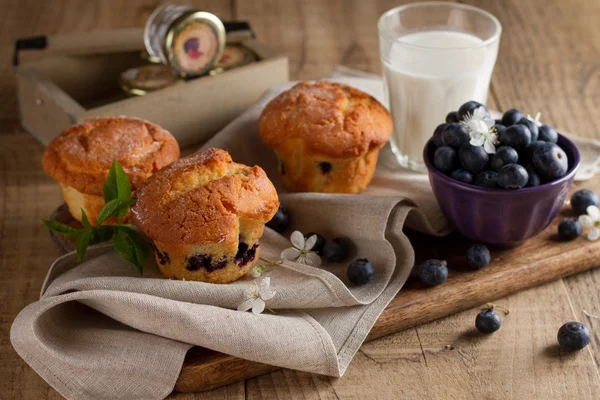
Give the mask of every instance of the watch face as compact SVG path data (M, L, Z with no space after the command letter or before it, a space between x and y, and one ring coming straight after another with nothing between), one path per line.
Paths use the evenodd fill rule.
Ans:
M245 47L241 45L227 45L224 50L219 60L215 65L216 69L217 68L229 69L248 64L252 62L256 61L257 57L252 51Z
M186 18L175 26L171 32L172 36L169 46L171 54L169 58L172 66L177 71L183 76L198 76L207 73L212 67L221 54L223 47L223 40L224 34L219 31L219 27L211 21L198 17L196 18Z
M139 95L164 88L173 85L178 81L178 77L170 67L168 66L157 64L151 64L138 67L131 68L125 71L121 75L121 84L124 90L129 93Z

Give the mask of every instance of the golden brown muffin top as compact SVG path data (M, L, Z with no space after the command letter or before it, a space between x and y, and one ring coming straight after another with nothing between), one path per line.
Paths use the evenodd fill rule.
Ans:
M382 147L390 138L392 130L392 120L386 109L370 95L346 85L324 81L315 83L301 82L274 98L264 109L259 120L259 129L262 140L267 146L276 150L295 140L302 140L305 147L316 153L334 157L352 157L364 154L369 150Z
M233 162L228 152L220 149L211 148L203 152L198 152L180 159L149 178L137 192L137 202L132 210L134 223L151 239L173 244L191 244L220 243L229 239L237 240L240 218L264 224L272 218L279 206L279 200L275 189L264 171L258 166L251 167Z
M45 149L42 160L43 168L52 178L85 194L102 195L102 188L114 158L118 161L128 176L133 190L137 189L150 175L179 158L180 152L176 139L168 132L157 125L141 119L126 117L107 117L87 120L64 131L51 142Z

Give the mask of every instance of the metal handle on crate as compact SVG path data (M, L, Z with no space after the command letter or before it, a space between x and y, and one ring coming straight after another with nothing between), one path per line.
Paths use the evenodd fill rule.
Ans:
M20 50L27 49L46 49L48 41L46 35L42 36L29 38L17 39L15 45L13 56L13 66L18 66L19 62L19 54Z

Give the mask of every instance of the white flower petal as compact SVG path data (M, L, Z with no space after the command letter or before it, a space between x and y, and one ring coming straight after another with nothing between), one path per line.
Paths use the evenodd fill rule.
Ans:
M295 261L297 263L306 265L307 264L307 260L306 259L305 254L301 254Z
M265 308L265 303L262 299L258 298L252 302L252 312L257 315L263 312Z
M266 277L262 279L259 284L259 293L261 293L265 290L268 290L270 287L270 277Z
M284 249L280 255L281 258L285 260L296 262L296 261L301 254L300 250L297 249L292 247L293 248Z
M485 141L484 146L484 150L489 154L494 154L496 151L493 139L489 138L486 140Z
M260 298L264 300L264 301L269 300L274 297L277 293L278 292L271 290L270 288L266 290L261 292L261 294Z
M600 229L596 228L593 229L589 231L587 236L588 240L593 241L598 240L596 239L600 238Z
M475 109L472 115L472 118L475 119L475 118L479 119L483 119L486 115L484 107L482 107L480 106Z
M305 257L306 264L315 267L320 267L321 263L321 258L317 254L313 252L309 252Z
M585 214L579 216L579 221L584 228L589 228L594 226L594 222L590 216Z
M469 143L473 146L482 146L485 142L485 138L482 136L480 136L476 138L472 138Z
M486 125L488 128L488 129L494 126L495 124L495 120L490 118L484 118L483 120Z
M237 308L238 311L247 311L251 308L253 307L253 303L255 300L256 299L252 298L250 299L249 299L240 304Z
M600 210L597 206L591 205L592 206L588 206L586 210L587 214L594 222L596 221L600 221Z
M250 271L250 275L254 278L257 278L261 276L261 271L256 267L255 267Z
M316 235L312 235L306 240L304 249L306 250L310 250L313 248L317 241L317 237Z
M294 231L291 236L290 239L293 246L299 249L304 249L305 243L304 235L300 232L298 231Z

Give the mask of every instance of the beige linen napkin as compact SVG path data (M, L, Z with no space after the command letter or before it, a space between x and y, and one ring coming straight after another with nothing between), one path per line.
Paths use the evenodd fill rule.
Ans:
M280 194L281 201L291 212L292 228L283 236L267 228L261 242L264 259L277 261L282 250L290 246L289 233L293 230L322 232L326 237L346 236L354 243L351 258L367 257L375 267L375 278L368 285L357 287L350 284L345 275L347 263L323 265L319 268L288 262L265 271L277 295L266 303L277 314L240 312L235 308L245 300L245 290L253 284L253 279L248 277L228 285L163 279L154 265L146 269L142 278L107 245L92 248L85 261L78 265L74 253L61 257L52 265L42 289L40 300L26 307L14 321L11 331L12 344L21 357L64 397L76 399L161 399L173 389L188 348L197 345L258 362L333 376L341 376L380 314L405 283L414 263L414 251L402 229L408 227L439 236L448 232L446 222L431 193L426 175L396 169L387 150L382 153L376 176L367 191L362 195ZM253 106L204 146L228 149L235 161L263 167L279 189L274 154L258 138L257 119L266 102L289 85L268 92ZM345 82L371 93L375 90L372 81L350 78Z

